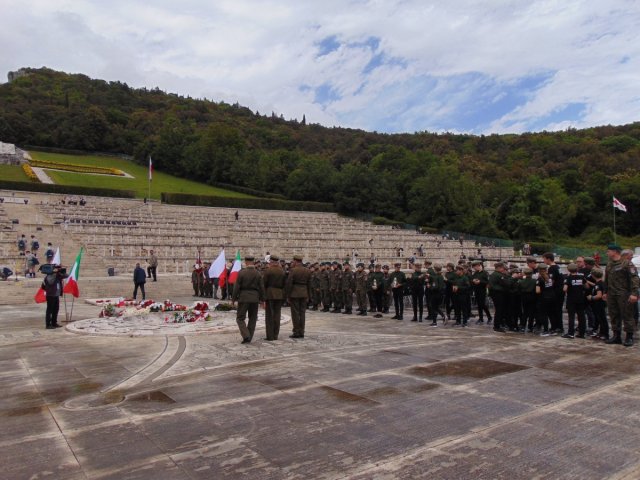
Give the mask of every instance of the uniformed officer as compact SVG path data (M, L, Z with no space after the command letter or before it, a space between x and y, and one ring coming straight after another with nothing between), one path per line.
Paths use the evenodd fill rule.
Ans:
M293 264L286 281L286 296L289 300L291 308L291 314L293 326L293 331L289 338L299 339L304 338L306 306L310 293L310 279L311 273L302 263L303 257L296 254L293 258Z
M209 269L212 263L208 262L204 262L203 275L204 275L203 292L203 296L209 298L213 296L213 287L211 279L209 275Z
M317 262L311 265L310 271L312 272L311 277L311 310L318 310L318 306L321 302L320 276L319 266Z
M444 300L447 317L449 320L451 312L453 308L452 293L452 282L455 278L455 265L450 262L445 265L446 270L444 274L445 284L445 296Z
M351 269L349 262L344 262L344 270L342 274L341 284L341 288L343 299L344 310L343 314L352 314L353 298L353 293L355 289L355 277L353 272Z
M633 345L635 328L635 322L633 318L633 306L638 300L638 291L640 284L636 268L631 262L621 257L621 247L616 244L609 244L607 248L608 261L605 272L605 293L604 298L607 302L611 326L613 331L613 336L605 343L610 344L622 344L621 333L623 327L626 334L624 346L629 347Z
M486 305L486 300L488 281L489 277L488 273L484 270L482 261L477 260L472 262L473 273L471 275L471 282L478 310L478 319L475 324L484 324L484 315L486 312L487 319L487 323L491 324L492 318L488 308Z
M389 270L389 266L385 264L382 268L384 283L383 297L382 301L383 307L383 313L389 313L389 309L392 301L391 280Z
M365 316L367 315L367 273L364 269L364 263L357 263L357 270L355 274L355 289L357 302L359 311L358 315Z
M404 300L404 289L407 282L405 273L401 271L401 263L398 262L394 264L394 270L390 275L391 288L394 304L395 314L391 319L403 320Z
M269 267L263 272L263 281L265 292L265 324L266 336L265 340L270 341L277 340L279 335L281 315L281 309L284 298L285 276L284 272L279 262L279 256L271 253L269 263Z
M194 296L201 296L201 290L203 283L203 275L201 265L200 263L194 265L191 278L192 284L194 291Z
M341 289L342 275L342 267L338 262L334 261L332 264L332 272L330 278L330 282L331 292L333 307L332 313L339 313L342 309L342 293Z
M250 343L253 337L257 320L257 315L260 301L264 301L265 296L263 282L259 272L255 269L253 256L246 256L245 261L246 267L239 272L234 285L232 297L232 305L238 302L236 321L243 339L242 343ZM245 319L248 313L248 324L245 323Z
M429 291L428 298L430 303L429 310L429 318L432 321L431 326L437 326L437 318L438 312L442 317L443 321L443 325L445 324L447 319L441 308L445 290L445 281L442 272L442 266L439 264L434 264L434 273L428 276L428 280L427 287Z

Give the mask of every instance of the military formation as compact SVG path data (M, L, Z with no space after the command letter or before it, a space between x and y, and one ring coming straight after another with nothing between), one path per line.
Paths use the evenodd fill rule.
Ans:
M613 344L633 345L638 319L638 292L640 285L638 274L631 260L631 253L612 243L607 250L608 261L605 272L599 268L595 259L579 257L562 272L552 253L546 253L540 257L527 257L525 268L496 262L491 273L487 272L483 261L448 263L444 266L427 261L414 263L412 272L403 271L399 262L390 270L389 265L357 263L354 270L349 262L303 263L302 257L296 255L289 264L275 254L261 262L255 262L253 257L245 257L246 268L240 271L236 284L221 293L221 298L229 297L238 304L237 321L244 343L249 343L253 337L259 303L264 303L267 341L278 340L282 306L291 306L293 329L290 338L303 339L305 334L305 313L307 309L336 314L380 317L393 312L392 320L405 320L405 308L412 312L411 321L421 323L426 319L430 326L446 325L467 327L473 316L477 325L491 325L494 331L537 334L542 336L557 335L567 339L592 337ZM206 263L201 269L194 269L193 280L195 295L217 297L217 287L209 277Z

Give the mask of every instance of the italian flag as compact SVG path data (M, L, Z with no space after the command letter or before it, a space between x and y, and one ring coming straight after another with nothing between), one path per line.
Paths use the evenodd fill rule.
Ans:
M78 298L80 294L78 284L80 264L82 257L83 247L81 247L80 251L77 256L74 264L71 271L63 290L64 293L69 293Z
M230 284L234 284L237 278L238 274L238 273L241 269L241 258L239 250L238 249L236 256L236 258L233 264L229 277L228 281Z

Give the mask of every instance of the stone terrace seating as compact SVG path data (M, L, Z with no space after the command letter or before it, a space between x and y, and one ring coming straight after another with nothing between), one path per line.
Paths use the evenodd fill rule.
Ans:
M399 230L329 213L281 211L165 205L154 202L145 205L141 200L89 197L85 206L62 204L56 195L49 195L37 205L40 211L77 238L87 247L87 252L121 272L130 272L137 261L144 261L150 249L155 250L159 258L159 273L188 272L200 249L202 260L211 260L217 256L221 245L225 246L228 258L233 258L237 249L242 255L253 254L261 258L268 251L289 259L297 253L312 261L352 259L352 251L358 251L358 259L367 263L372 254L381 263L405 262L422 243L425 257L437 262L457 261L461 254L471 257L476 255L478 247L471 241L445 240L435 235L424 235L408 230ZM482 253L487 258L509 258L514 254L512 249L482 246ZM396 254L397 246L404 249L401 259ZM239 220L233 215L239 211Z

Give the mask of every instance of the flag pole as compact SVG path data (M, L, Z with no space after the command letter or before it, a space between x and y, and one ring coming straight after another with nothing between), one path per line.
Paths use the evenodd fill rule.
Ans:
M65 321L68 322L69 322L69 317L67 311L67 307L66 296L62 295L63 296L63 300L65 312Z
M68 322L69 321L70 323L72 320L73 310L75 298L76 297L72 296L72 302L71 309Z
M615 210L616 210L614 198L616 197L612 196L613 216L613 227L614 239L614 243L617 243L616 228L616 214Z

